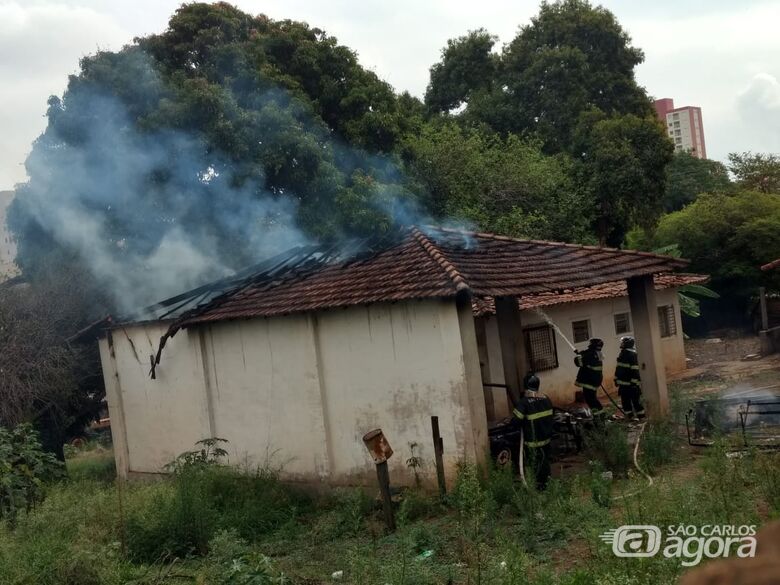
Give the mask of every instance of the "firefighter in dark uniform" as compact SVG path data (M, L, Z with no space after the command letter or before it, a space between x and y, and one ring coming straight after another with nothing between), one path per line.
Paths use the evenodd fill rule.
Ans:
M582 351L578 351L574 361L576 366L579 368L576 379L575 385L581 387L587 403L594 415L599 415L604 408L597 396L598 388L602 385L603 377L603 357L601 352L604 344L602 340L597 338L592 338L589 342L588 348Z
M540 379L533 373L529 373L524 377L523 384L524 391L513 412L522 424L524 450L523 457L533 471L538 489L545 489L551 473L551 447L550 443L553 432L553 405L550 399L539 391L540 387Z
M618 387L618 393L621 399L622 408L629 420L635 418L641 419L646 416L641 401L641 389L638 357L635 347L635 341L633 337L627 336L621 339L620 346L621 350L617 360L617 365L615 373L615 382Z

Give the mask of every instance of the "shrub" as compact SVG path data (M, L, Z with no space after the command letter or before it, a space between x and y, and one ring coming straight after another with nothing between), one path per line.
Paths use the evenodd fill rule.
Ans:
M674 425L667 422L662 422L658 423L648 423L644 430L641 438L640 449L641 464L644 470L652 475L662 466L671 462L675 455L676 449L678 445L678 440Z
M358 534L363 527L367 516L372 512L375 506L375 502L364 490L357 488L340 488L335 491L332 496L320 503L325 509L324 513L319 514L313 528L313 533L318 539L329 540L343 536L353 536Z
M63 471L62 465L52 454L45 452L42 448L38 434L30 424L21 424L11 430L0 427L0 517L5 517L13 523L20 510L28 510L37 502L43 498L45 482L60 477Z
M586 437L586 443L588 451L592 457L599 461L606 469L618 474L624 474L632 463L632 454L628 443L627 430L620 424L607 424L588 431Z
M272 585L290 583L281 572L274 568L269 558L264 555L252 551L247 542L241 538L235 530L223 530L216 533L209 543L209 552L205 577L205 582L210 584L217 585L239 584L244 585Z
M208 544L218 529L233 529L243 538L254 540L279 528L297 517L301 508L308 505L308 499L278 481L277 473L269 469L261 469L250 475L219 464L224 452L218 445L221 439L209 439L199 443L204 448L182 454L169 467L173 473L172 482L156 487L151 498L140 499L137 505L129 509L126 531L129 552L134 559L151 562L165 556L205 555L208 551Z

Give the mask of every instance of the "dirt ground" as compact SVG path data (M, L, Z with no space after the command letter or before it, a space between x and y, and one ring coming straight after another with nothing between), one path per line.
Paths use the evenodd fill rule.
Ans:
M780 382L780 353L760 357L760 344L757 336L738 335L731 333L718 338L685 340L685 349L688 360L688 367L685 371L669 376L669 383L680 382L698 379L703 382L712 381L713 387L724 388L729 384L737 384L750 381L752 386L757 387Z

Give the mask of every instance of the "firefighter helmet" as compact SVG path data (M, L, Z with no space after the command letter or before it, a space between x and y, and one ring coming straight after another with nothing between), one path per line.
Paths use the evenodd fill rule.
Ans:
M620 345L621 349L630 349L634 348L635 344L635 339L631 336L623 336L620 341Z
M589 348L594 348L598 351L599 351L603 348L604 344L603 340L599 338L593 338L589 340Z
M540 380L536 374L530 371L523 379L523 386L525 390L537 392L540 388Z

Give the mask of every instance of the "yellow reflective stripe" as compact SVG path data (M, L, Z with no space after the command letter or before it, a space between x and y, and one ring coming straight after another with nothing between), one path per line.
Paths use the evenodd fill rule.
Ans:
M632 367L631 364L622 362L617 362L616 366L630 368Z
M549 410L542 411L535 413L527 415L527 419L530 421L549 416L553 416L553 410L551 409L547 409Z
M586 367L592 370L597 371L602 371L602 366L595 366L587 365Z
M525 415L516 409L513 409L513 413L517 418L521 419L525 418Z
M632 382L621 380L615 380L615 383L618 385L630 385L631 383Z
M544 439L546 440L536 441L527 441L526 440L525 445L531 448L536 448L544 446L550 443L550 439Z
M598 388L599 387L595 386L581 382L575 382L575 385L582 388L586 389L597 390Z
M632 364L631 369L640 370L639 365L633 365Z

